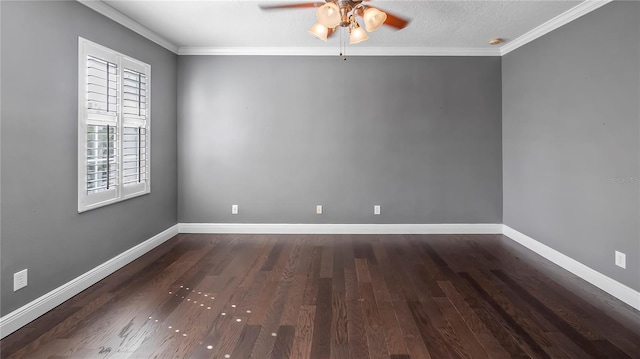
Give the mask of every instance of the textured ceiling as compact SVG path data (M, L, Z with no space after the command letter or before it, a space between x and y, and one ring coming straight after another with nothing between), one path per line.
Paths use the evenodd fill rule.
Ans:
M301 1L155 1L151 0L139 1L105 0L102 1L180 48L230 48L247 47L294 48L335 47L339 46L339 36L335 36L326 43L316 39L307 33L307 29L315 22L315 8L264 11L259 8L259 4L288 3ZM397 15L412 19L407 28L398 31L385 27L371 34L368 41L354 46L383 48L388 47L423 48L490 48L489 39L496 37L513 40L577 5L583 1L480 1L476 0L458 1L393 1L375 0L367 3Z

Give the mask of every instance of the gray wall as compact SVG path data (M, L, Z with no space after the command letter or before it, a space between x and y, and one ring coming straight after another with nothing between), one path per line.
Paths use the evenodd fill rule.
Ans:
M344 61L338 57L232 57L180 56L179 61L178 113L179 123L179 222L317 223L502 223L501 162L501 59L497 57L468 58L458 57L354 57ZM373 204L382 205L382 216L373 216ZM315 215L315 204L324 204L324 215ZM231 215L231 204L240 205L240 215Z
M590 267L635 289L640 291L640 179L640 90L640 2L613 2L503 57L503 147L504 223ZM614 249L627 254L627 270L614 266Z
M2 316L177 223L176 80L177 56L76 2L12 2L2 1L1 20L2 121L1 140L1 210L2 220L1 276ZM151 150L152 185L151 194L80 214L77 213L77 80L78 35L150 64L152 69ZM12 273L25 268L29 268L29 286L14 293L12 286Z

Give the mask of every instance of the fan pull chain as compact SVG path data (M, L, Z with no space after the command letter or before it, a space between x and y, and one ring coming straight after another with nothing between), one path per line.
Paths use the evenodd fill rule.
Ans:
M343 29L341 28L338 29L339 33L339 56L343 56Z
M344 61L348 60L347 59L346 54L346 44L345 33L346 29L343 27L341 27L340 30L340 56L342 56Z

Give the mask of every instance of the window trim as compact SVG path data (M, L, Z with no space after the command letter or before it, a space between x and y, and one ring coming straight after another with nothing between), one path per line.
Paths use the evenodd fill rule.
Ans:
M83 212L147 194L151 192L151 173L150 169L151 159L151 67L147 64L123 54L83 38L79 36L78 41L78 165L78 213ZM88 155L87 134L87 126L92 125L111 125L116 126L116 158L118 166L118 184L113 188L95 193L89 194L87 190L87 159ZM93 56L116 64L118 70L116 91L117 112L116 116L91 113L87 107L87 56ZM131 127L143 127L145 131L145 182L124 185L123 156L124 126ZM146 79L146 110L144 116L125 116L123 109L123 82L125 68L145 75Z

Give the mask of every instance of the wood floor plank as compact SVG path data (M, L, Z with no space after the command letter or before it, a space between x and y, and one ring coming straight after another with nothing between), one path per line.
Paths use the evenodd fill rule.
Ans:
M637 352L637 346L640 341L640 323L637 319L638 311L631 309L625 304L601 290L594 290L593 286L571 273L566 271L515 242L506 239L499 241L487 241L481 243L486 251L501 257L499 269L514 275L526 274L525 278L517 277L520 284L528 284L523 281L536 280L543 288L543 292L558 297L559 301L570 307L570 310L580 314L590 325L591 329L612 342L616 339L624 339L626 343L620 341L621 345L633 343L630 348ZM631 330L619 330L623 327Z
M355 258L366 259L368 263L376 265L378 264L377 259L373 250L372 243L376 238L372 236L369 235L365 236L359 237L354 240L354 252Z
M474 358L489 359L490 357L481 345L476 337L466 324L460 315L460 314L449 300L447 297L435 297L433 299L445 316L447 320L456 334L465 350L463 351Z
M303 298L306 280L307 280L306 276L296 274L292 281L292 286L288 296L287 301L285 305L284 311L280 321L280 325L288 325L295 326L298 318L298 315L303 303Z
M130 286L120 286L112 292L111 300L107 302L96 311L92 311L90 315L84 318L84 322L89 324L83 327L78 326L65 333L65 337L70 339L69 344L78 348L99 348L109 337L117 337L129 324L134 317L138 318L137 322L141 323L141 318L145 318L152 313L159 302L164 302L167 297L166 287L179 278L196 262L200 261L208 252L204 250L189 250L173 261L163 263L167 266L163 271L157 267L149 272L155 275L151 277L141 276L148 281L143 284L136 280L129 281Z
M406 271L406 264L404 255L399 245L393 245L388 252L389 265L396 268L393 272L393 277L389 277L387 283L388 288L391 281L397 284L397 286L401 294L401 298L406 301L415 301L419 300L419 294L422 295L422 292L416 292L415 287L412 281L412 275ZM373 269L369 270L373 272Z
M429 351L432 358L454 358L469 357L459 342L455 343L452 348L448 344L451 338L446 337L446 333L441 332L429 316L427 312L426 303L416 301L412 301L407 303L420 334Z
M114 297L114 294L105 294L96 298L88 305L74 313L66 319L50 329L34 340L27 342L15 352L1 345L0 356L12 358L25 358L33 355L41 349L51 346L50 342L66 338L70 329L76 328L82 325L81 323L88 317L92 316L94 312L107 303L111 303ZM65 340L65 345L68 345L69 340ZM57 343L61 343L59 340Z
M314 334L313 335L315 324L315 313L316 309L315 306L302 306L301 310L300 310L296 324L295 336L292 344L291 359L305 359L311 357L312 342Z
M368 359L527 358L614 359L640 358L640 313L501 235L342 235L180 234L21 329L0 341L0 358L104 359L173 358L294 358Z
M410 307L417 323L419 323L418 318L424 319L425 315L429 320L429 326L422 328L421 333L423 337L445 342L448 353L447 355L465 358L469 356L469 352L461 345L462 341L459 335L464 333L456 332L447 318L439 308L431 292L423 286L422 281L418 279L419 274L416 270L416 262L408 261L401 264L407 279L406 288L413 287L416 294L416 301L408 301L415 304ZM405 250L399 248L395 250L398 255L410 256ZM419 302L420 304L414 303Z
M188 356L194 351L203 349L196 344L207 338L211 332L219 333L221 325L220 321L226 319L219 315L224 310L227 299L236 288L231 281L216 297L206 295L207 289L213 284L216 278L215 276L207 276L200 284L197 291L191 287L184 287L178 298L180 303L173 312L166 316L150 316L146 325L132 337L131 345L124 347L125 351L133 351L133 357L144 356L146 352L152 355L163 355L174 352L176 356Z
M303 293L303 305L311 306L315 306L317 301L318 289L320 274L322 248L318 246L314 246L311 255L311 263L307 277L307 281L305 284L305 289Z
M557 358L569 358L567 354L554 342L550 338L550 333L556 330L553 325L538 312L532 309L529 304L516 294L507 286L501 282L490 272L473 270L469 272L477 282L492 294L493 298L522 328L540 347L552 357Z
M640 351L640 329L634 334L635 330L627 331L619 331L623 326L604 314L599 312L596 308L585 302L583 298L576 297L553 281L543 277L534 269L524 270L520 268L515 268L510 261L503 271L508 270L509 274L514 278L532 295L578 332L582 336L590 340L608 340L631 357ZM621 333L618 335L611 335L611 333Z
M526 346L521 346L521 350L529 349L534 353L530 356L534 356L542 358L550 358L549 354L542 348L520 324L520 323L511 316L508 311L503 308L488 292L467 273L460 273L461 276L467 280L482 298L486 302L491 305L496 312L499 313L503 320L508 324L509 328L523 340Z
M355 264L357 276L359 282L364 282L366 283L371 282L371 278L369 272L369 270L367 264L366 259L362 258L355 258Z
M315 310L315 317L314 322L313 337L310 356L311 359L315 359L326 358L330 356L331 332L332 310L332 284L330 278L320 278L318 285L318 293L317 304Z
M464 278L464 272L461 272L461 279L454 281L456 290L460 293L464 300L487 328L509 355L512 358L528 358L535 357L535 354L529 355L525 349L526 343L515 331L511 326L509 321L499 312L489 300L483 297L484 293L478 292L476 288Z
M300 259L296 266L295 275L305 275L305 276L309 273L309 269L311 264L312 256L312 252L314 248L310 243L312 243L311 240L312 236L304 236L299 238L298 239L298 244L301 248Z
M214 353L222 350L222 343L225 332L231 330L232 326L234 325L232 315L217 315L212 321L207 334L200 338L198 344L192 350L189 357L199 358L214 357ZM163 357L166 351L163 347L163 343L159 343L150 357ZM142 356L142 351L134 354Z
M409 353L401 328L401 326L397 319L395 311L391 302L389 301L384 301L376 300L377 308L381 318L381 327L383 328L386 345L390 354L393 355L403 355Z
M269 308L266 312L261 330L254 346L251 356L253 358L266 358L272 350L275 343L275 337L273 337L272 333L276 333L284 307L286 299L288 288L284 286L279 286L274 296L273 301L269 304Z
M214 276L205 283L201 291L195 292L193 288L191 294L195 297L201 293L201 298L208 303L194 303L194 308L201 309L206 309L198 318L192 321L193 324L188 332L188 336L189 340L199 340L198 345L191 345L194 352L190 356L204 355L212 350L220 350L220 346L212 346L212 349L205 350L204 346L210 345L206 343L218 343L224 332L230 328L229 323L237 324L239 322L232 322L234 318L239 316L247 320L248 314L239 311L237 303L247 291L247 287L239 286L243 277L239 272L237 277L230 277L226 275ZM212 288L219 278L223 279L219 281L225 283L224 287L218 288L218 292L213 296L208 288ZM238 258L246 258L244 253L238 253ZM197 298L193 298L193 301L188 301L189 297L187 296L187 303L193 303ZM226 350L227 348L232 345L227 345Z
M333 247L329 245L322 246L322 257L320 271L320 278L332 278L333 270L333 261L334 251Z
M370 282L363 281L362 283L371 283L372 288L374 292L374 295L377 301L383 301L388 302L392 301L392 297L396 297L389 290L386 284L385 279L383 274L384 270L383 268L381 269L380 265L370 265L365 262L367 271L370 275Z
M245 325L241 333L234 349L231 355L231 358L249 358L253 349L253 347L261 329L261 326Z
M408 307L406 302L402 301L393 301L392 303L397 319L402 325L401 329L406 343L409 355L414 358L432 358L432 357L425 343L422 339L420 332Z
M281 263L286 263L279 265L281 273L276 290L271 301L266 305L267 309L264 317L262 321L262 328L254 345L251 357L256 358L266 358L272 350L276 340L273 335L278 329L284 311L284 307L288 297L293 282L293 278L295 271L295 266L298 258L297 254L297 250L291 251L291 248L288 248L283 256Z
M289 236L284 236L277 239L284 241L285 245L280 256L270 271L268 271L268 280L273 281L279 281L283 280L282 276L292 277L295 272L295 267L299 258L300 247L295 245L295 240Z
M364 321L364 326L369 350L370 358L374 358L378 359L389 358L389 352L386 344L384 330L382 327L382 321L376 302L372 287L370 283L358 283L359 291L362 298L362 310Z
M363 317L361 301L354 299L347 299L347 334L349 339L348 343L349 347L349 354L351 358L370 358L365 326Z
M295 327L286 325L288 326L280 326L277 332L277 336L271 356L272 359L288 359L291 354L293 342L295 335Z
M498 341L491 333L484 323L467 303L450 281L440 281L438 283L449 300L460 314L466 324L478 339L480 344L489 356L491 359L507 359L511 357Z
M552 311L519 285L512 279L502 271L494 270L493 272L496 276L509 285L509 287L521 296L527 303L548 320L565 335L570 339L577 344L590 355L594 357L602 357L629 358L629 356L609 343L607 340L590 340L586 338L579 332Z
M264 240L260 241L262 245L256 247L256 251L253 255L253 260L249 267L241 267L237 269L244 274L236 274L241 277L240 281L238 285L241 287L248 287L252 286L254 278L260 273L265 273L261 271L261 270L268 258L271 251L276 243L276 239Z
M391 270L383 270L391 267L394 265L390 262L386 249L390 246L388 244L384 245L379 241L373 243L372 246L376 260L379 265L375 266L372 264L368 266L371 279L372 286L374 290L374 294L381 300L392 301L403 299L398 283L394 276L400 274Z
M269 253L269 254L266 260L261 269L261 271L271 271L280 257L285 245L285 241L279 240L272 249Z
M241 339L241 333L245 331L246 326L246 321L243 315L231 316L229 321L219 337L211 356L215 358L223 358L232 353ZM240 322L236 321L239 319L243 321ZM175 356L179 358L184 356Z
M349 352L351 358L369 358L369 351L367 341L361 304L362 300L358 288L358 284L353 253L353 247L351 247L349 260L354 264L344 271L345 283L345 296L347 315L347 329Z
M346 290L345 285L345 269L344 264L346 261L345 257L347 244L342 241L334 246L332 281L332 306L331 329L331 357L337 359L349 359L348 331L347 324Z
M278 286L278 282L268 281L264 287L259 299L256 303L255 307L252 311L251 315L248 322L249 325L261 325L264 321L268 308L274 297Z
M69 340L65 339L54 339L48 343L48 345L38 348L27 356L12 356L12 358L15 357L19 358L40 359L48 358L57 356L65 358L70 357L74 353L69 351ZM91 354L95 356L95 352Z

